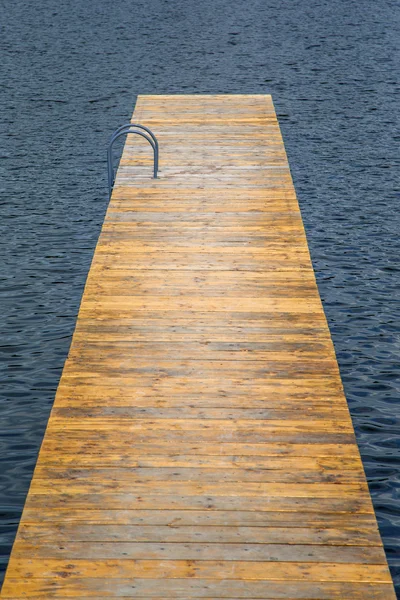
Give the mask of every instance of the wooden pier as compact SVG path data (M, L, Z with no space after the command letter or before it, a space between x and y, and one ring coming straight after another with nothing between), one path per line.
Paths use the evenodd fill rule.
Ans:
M337 362L315 281L303 225L271 96L139 96L133 120L151 127L160 140L160 179L152 179L151 150L143 139L128 139L84 293L76 328L17 535L1 596L3 600L28 598L98 600L106 598L240 600L396 600L341 382Z

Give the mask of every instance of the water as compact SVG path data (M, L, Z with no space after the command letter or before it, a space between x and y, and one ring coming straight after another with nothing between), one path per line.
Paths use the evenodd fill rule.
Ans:
M399 421L400 243L400 187L397 179L399 135L396 131L399 86L396 80L399 61L400 12L398 3L389 1L303 0L112 0L84 0L54 1L0 0L2 19L0 41L1 174L0 269L1 486L0 505L1 569L5 568L60 374L69 346L83 287L107 203L105 144L110 132L130 117L137 93L272 93L280 121L305 224L319 286L332 333L366 471L392 572L400 589Z

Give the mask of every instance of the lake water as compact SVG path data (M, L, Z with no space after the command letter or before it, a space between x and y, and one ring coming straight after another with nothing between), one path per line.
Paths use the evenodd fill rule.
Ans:
M71 337L86 276L107 204L105 149L109 133L130 118L137 93L271 93L276 106L305 223L310 248L389 562L400 590L400 513L399 490L400 422L400 301L400 235L399 134L398 130L400 7L396 1L301 0L80 0L2 1L1 5L0 130L1 247L0 274L1 481L0 504L1 569L5 568Z

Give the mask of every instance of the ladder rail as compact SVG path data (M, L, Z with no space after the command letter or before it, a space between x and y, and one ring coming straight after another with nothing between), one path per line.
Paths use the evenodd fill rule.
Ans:
M141 129L148 133L150 135L154 142L157 147L158 147L158 142L156 137L152 130L146 126L137 123L133 123L129 122L122 125L115 130L111 137L112 138L119 132L125 129L134 127L135 128Z
M113 165L113 146L115 141L120 137L124 135L131 134L139 135L148 141L153 150L153 176L156 180L158 174L159 156L159 146L157 138L149 128L145 126L133 123L128 123L121 126L116 130L115 130L110 139L107 150L108 183L109 193L110 198L115 181L115 173Z

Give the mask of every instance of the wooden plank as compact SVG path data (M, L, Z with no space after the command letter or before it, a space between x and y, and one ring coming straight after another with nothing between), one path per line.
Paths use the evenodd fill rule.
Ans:
M200 578L211 579L220 578L226 580L273 580L278 581L301 580L303 571L307 569L310 581L341 581L386 582L390 581L390 576L386 565L372 565L321 563L317 564L309 563L277 563L244 561L240 562L232 561L175 561L169 560L162 562L148 560L100 561L76 560L73 566L64 560L43 560L31 559L28 571L23 562L15 564L12 575L30 580L32 571L37 574L35 578L56 578L60 572L64 572L70 577L87 577L102 578L107 571L107 578L138 578L161 579Z
M85 437L80 434L74 435L62 433L57 440L52 432L51 436L47 434L43 442L42 451L61 460L63 455L73 451L84 454L97 453L101 454L102 450L120 452L131 456L133 460L141 460L153 454L165 457L181 455L186 452L189 456L204 457L214 456L221 457L233 457L240 460L247 461L256 467L260 458L269 457L274 457L280 460L285 457L294 457L298 461L298 457L308 457L312 456L324 458L328 456L347 457L358 457L357 450L353 444L332 444L298 443L289 444L281 442L273 443L248 443L226 442L222 444L213 442L208 444L198 442L191 445L184 442L176 443L173 447L166 441L158 441L151 443L136 441L132 447L132 436L129 435L123 439L103 433L101 436L96 434L88 437L87 431ZM342 460L341 466L346 466L346 461Z
M104 508L90 508L75 510L61 506L57 509L53 505L50 511L43 507L40 524L52 523L61 525L71 523L86 523L121 525L166 525L171 528L179 526L201 525L210 526L239 527L282 527L287 528L306 527L350 529L368 530L369 535L379 534L373 514L358 512L353 514L336 512L302 512L298 510L281 512L277 511L191 510L177 511L172 509L168 510L147 510L143 509L127 510L111 510ZM24 515L24 524L36 524L36 511L26 507ZM354 537L348 536L348 544L352 541Z
M181 481L194 480L200 482L233 482L242 483L246 482L281 483L348 483L352 484L364 481L364 477L359 468L347 469L333 473L326 469L321 468L307 469L301 463L296 467L283 463L279 469L258 469L254 466L242 470L232 462L229 468L208 468L203 464L198 468L183 467L157 467L153 466L149 468L126 466L122 468L118 467L115 460L110 462L98 456L97 466L94 460L88 462L86 469L60 468L52 468L38 469L35 476L40 479L50 479L50 475L56 480L64 480L68 478L75 480L85 478L99 480L120 479L127 483L137 481ZM79 458L78 454L70 456L71 463ZM179 462L166 460L167 463ZM121 457L118 463L121 464Z
M35 558L46 558L51 557L73 561L84 558L94 560L153 560L162 561L167 560L197 560L202 561L209 560L222 561L228 557L228 561L277 562L311 562L322 563L333 562L347 564L386 565L385 556L381 547L364 546L366 547L350 546L295 544L284 543L280 544L256 544L241 542L237 544L231 543L151 542L93 541L85 542L79 539L75 541L63 540L48 541L44 540L36 543L26 543L20 538L14 545L14 558L24 557ZM10 571L14 566L11 562Z
M353 430L334 351L315 280L302 221L271 97L250 95L185 96L140 96L133 119L152 127L160 140L160 178L151 180L151 153L144 139L127 139L113 193L87 280L75 332L33 478L1 594L3 600L58 598L88 600L111 598L241 600L394 600L395 596Z
M77 510L102 507L111 510L124 510L128 507L132 510L191 510L258 511L274 512L279 511L295 511L315 513L356 513L369 514L373 513L373 508L368 495L331 497L292 496L294 497L278 496L273 497L265 496L222 496L209 494L205 495L178 495L158 494L134 495L130 490L125 493L102 490L98 493L78 493L75 489L73 493L69 490L62 493L38 494L32 490L28 497L26 505L29 509L39 512L57 510L66 506L73 510Z
M267 600L335 600L341 599L362 600L369 598L376 600L396 600L391 583L339 582L325 582L297 581L287 582L242 580L242 581L214 579L216 580L187 578L179 579L164 579L100 578L63 577L63 572L56 578L38 578L32 579L10 578L6 581L3 598L33 598L37 600L45 598L66 598L77 597L81 600L99 598L147 598L165 600L165 598L199 598L237 600L243 599L254 600L258 599Z
M321 356L330 360L334 360L334 355L332 347L328 340L286 341L276 340L268 342L254 342L250 343L240 342L174 342L172 348L170 343L149 341L143 342L114 342L110 344L105 341L90 343L84 340L80 341L76 339L70 350L69 357L76 360L87 361L95 359L103 359L109 362L123 358L129 355L134 355L138 358L150 357L161 361L169 358L173 348L175 359L206 360L259 360L264 362L269 361L309 360L310 361L321 360Z
M149 405L145 407L118 406L118 402L110 401L108 405L103 406L95 400L90 406L74 405L55 407L53 415L59 419L112 418L135 420L139 419L154 418L167 420L192 419L220 421L231 420L235 421L282 420L300 420L312 418L316 421L333 419L340 421L347 422L348 413L347 409L332 407L331 402L315 401L308 399L309 405L303 413L299 413L299 401L286 402L283 406L278 404L269 408L249 408L209 407L205 410L190 403L180 405L176 407L154 406Z
M204 524L185 526L176 524L172 527L168 525L130 525L74 524L40 525L24 523L21 527L19 539L31 544L43 543L46 545L50 543L63 543L70 540L86 542L122 542L209 543L281 544L302 545L361 546L381 546L377 530L372 530L368 527L358 529L353 527L338 529L307 527L296 527L289 529L282 527L220 526L214 525L208 528Z

